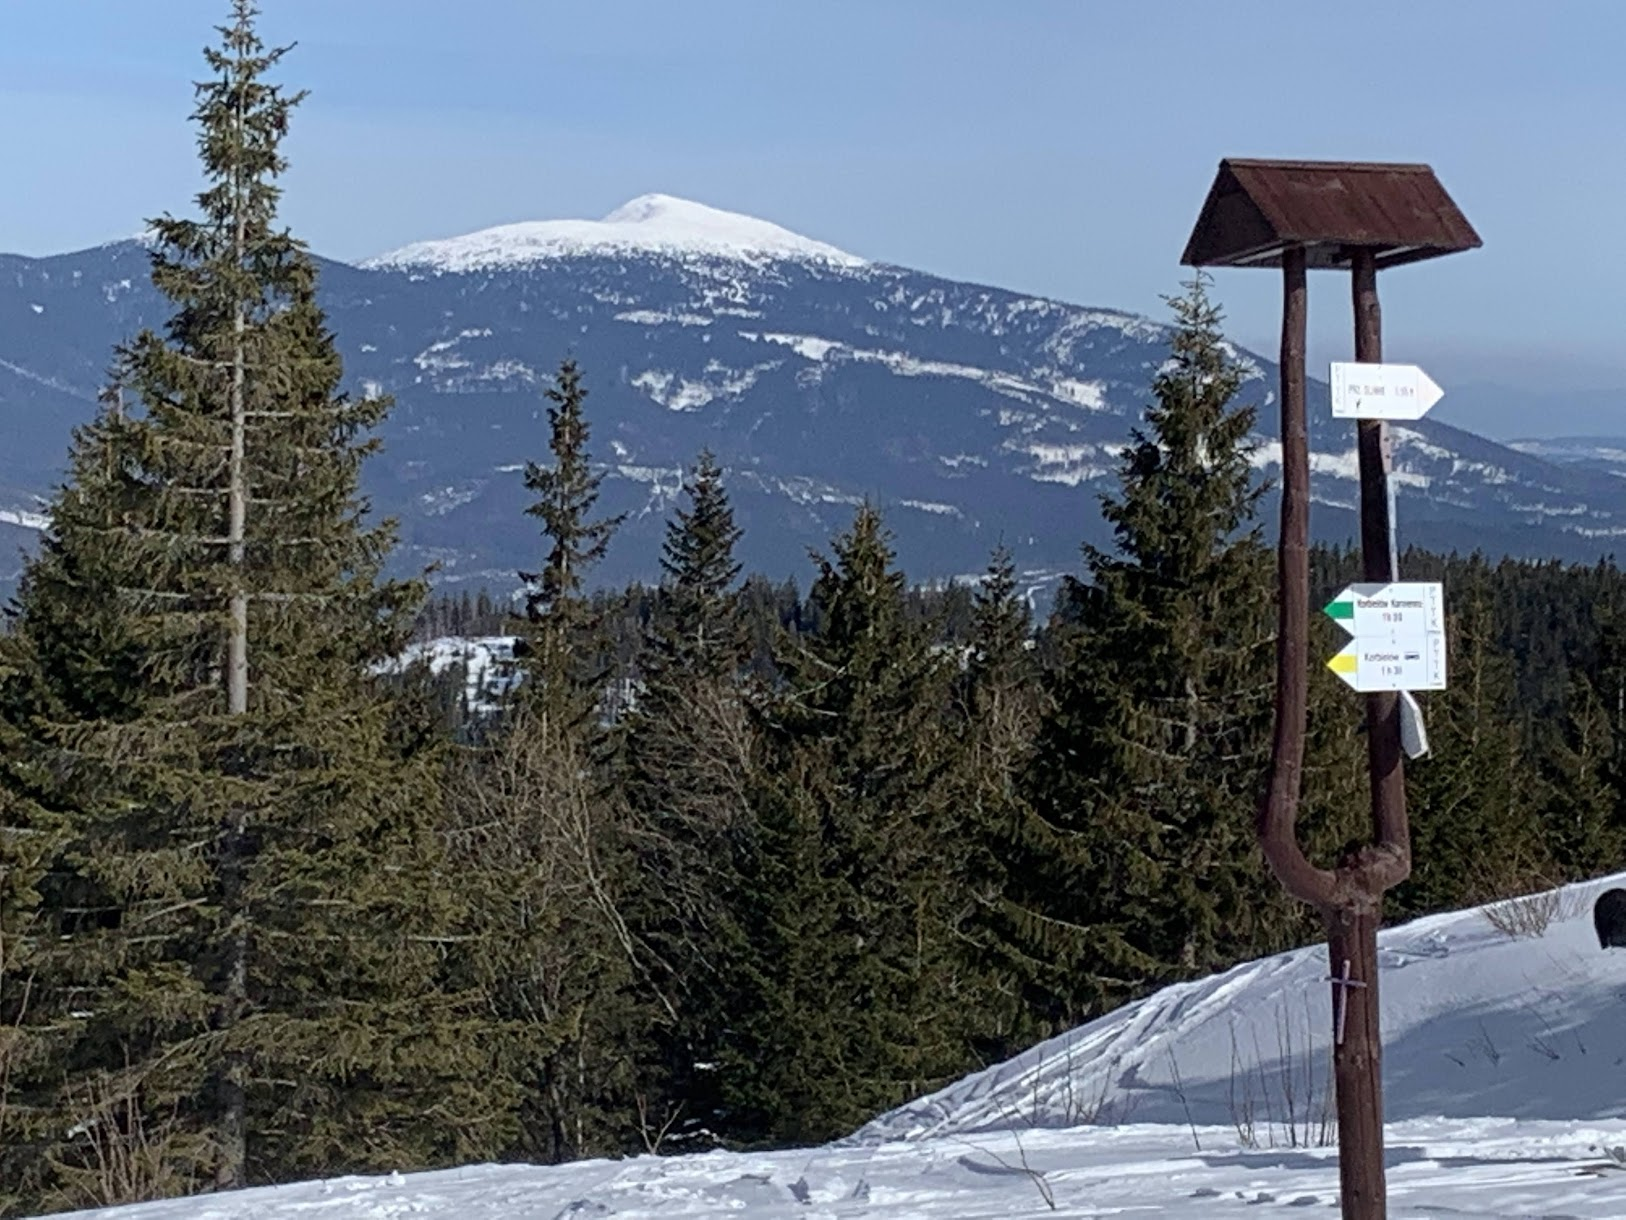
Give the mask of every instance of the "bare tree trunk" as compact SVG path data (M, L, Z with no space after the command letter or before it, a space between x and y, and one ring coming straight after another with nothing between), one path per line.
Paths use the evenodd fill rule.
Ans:
M230 601L230 632L228 642L228 710L231 715L243 715L247 710L248 674L247 637L248 600L242 573L245 555L246 509L247 497L246 478L245 345L246 317L241 300L237 306L234 327L233 367L230 400L231 422L228 499L228 558L233 571L233 584ZM237 220L236 255L239 267L244 259L245 219L240 212Z
M248 699L248 600L244 573L247 493L245 380L246 374L246 306L239 296L233 322L232 377L230 391L230 448L228 472L228 559L231 583L227 653L228 714L234 717L246 714ZM243 875L246 851L247 812L240 807L230 810L222 847L222 899L226 918L227 952L218 1026L228 1039L247 1009L247 916L243 908ZM220 1157L216 1174L216 1187L228 1190L246 1185L245 1063L241 1051L227 1049L218 1089ZM246 261L247 221L241 169L237 169L234 185L234 266L240 269ZM237 102L238 131L243 131L243 103L240 95Z

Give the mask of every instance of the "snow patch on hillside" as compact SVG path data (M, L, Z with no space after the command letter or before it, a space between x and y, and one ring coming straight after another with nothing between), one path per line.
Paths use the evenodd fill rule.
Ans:
M399 673L419 664L426 665L430 673L438 677L455 666L462 668L464 675L463 697L470 712L483 715L497 712L510 692L520 683L521 675L514 653L515 636L491 636L487 637L443 637L410 645L401 656L378 668L383 672Z
M804 359L816 364L842 362L879 364L896 376L953 378L979 383L997 394L1031 404L1057 401L1092 410L1105 410L1103 382L1055 377L1042 384L1009 371L919 357L896 350L857 347L813 335L740 331L741 338L785 346Z
M1104 383L1098 380L1089 381L1070 378L1057 378L1050 383L1050 393L1055 397L1092 411L1098 411L1107 409Z
M416 500L424 514L430 516L443 516L476 499L487 485L483 478L456 485L445 486L419 495Z
M812 336L775 333L764 333L759 336L762 341L788 346L798 355L810 361L823 361L832 350L844 347L839 342ZM759 337L756 333L741 331L741 337L755 342Z
M614 320L648 326L655 326L674 322L683 326L711 326L715 319L707 316L686 312L674 312L642 309L621 312L614 315Z
M0 523L8 524L36 531L43 531L49 528L50 520L46 514L17 508L0 509Z
M97 402L96 394L52 376L39 374L25 367L0 358L0 369L10 372L22 378L86 402Z
M749 484L764 493L783 495L798 505L811 507L825 504L856 507L866 502L864 497L806 476L794 475L786 477L766 476L751 470L738 470L729 472L734 482L742 486Z
M1398 425L1391 425L1390 434L1396 448L1408 450L1419 455L1441 460L1455 460L1455 455L1451 450L1429 441L1419 432L1413 429Z
M763 373L779 367L779 361L755 364L742 369L735 369L714 360L709 362L701 379L685 378L672 371L652 369L642 371L631 378L629 383L660 405L674 411L694 411L717 399L737 399L752 387Z
M619 464L610 468L614 474L629 481L645 485L650 489L645 502L633 516L640 517L665 513L678 498L682 490L685 474L682 467L660 467L630 464Z
M957 518L963 518L964 514L961 509L954 505L938 502L932 502L913 499L904 499L899 502L901 506L935 515L951 516Z
M1308 455L1311 474L1324 474L1340 480L1358 481L1359 475L1358 451L1353 448L1338 453L1312 452ZM1280 467L1282 451L1280 442L1270 441L1258 445L1250 456L1250 464L1256 468ZM1432 480L1428 474L1397 465L1389 477L1395 484L1423 489L1430 487Z
M456 273L522 267L555 259L597 255L652 254L671 257L700 256L761 264L777 260L816 262L849 269L867 266L867 261L830 245L800 235L767 221L659 193L636 198L598 220L552 220L503 225L456 237L417 242L362 262L367 269L408 269Z
M459 339L453 338L433 343L413 357L413 363L425 373L436 374L470 367L471 362L456 351Z
M1113 460L1122 450L1123 446L1115 444L1094 444L1088 443L1064 445L1035 442L1024 444L1007 443L1006 449L1034 459L1024 472L1034 481L1075 486L1102 478L1112 473L1112 467L1103 463Z

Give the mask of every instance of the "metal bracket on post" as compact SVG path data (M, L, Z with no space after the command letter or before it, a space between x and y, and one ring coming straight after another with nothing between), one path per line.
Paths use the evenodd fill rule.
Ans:
M1365 989L1368 984L1364 981L1351 979L1351 963L1347 958L1343 960L1341 975L1329 976L1325 981L1330 982L1337 988L1336 1013L1336 1042L1340 1045L1344 1043L1347 1013L1347 997L1350 989Z
M1396 510L1397 495L1396 482L1393 477L1393 435L1386 422L1381 422L1379 448L1386 493L1389 524L1388 580L1399 581L1398 552L1398 520Z
M1421 707L1411 693L1404 690L1400 692L1399 715L1402 750L1410 760L1420 759L1431 752ZM1396 508L1396 481L1392 478L1393 462L1393 435L1385 423L1382 427L1380 447L1382 466L1385 478L1389 519L1391 526L1389 538L1389 579L1396 582L1399 578L1398 551L1398 520Z

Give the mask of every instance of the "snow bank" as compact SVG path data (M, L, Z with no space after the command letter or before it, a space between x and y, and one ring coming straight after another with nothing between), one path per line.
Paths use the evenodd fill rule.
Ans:
M1238 966L1225 973L1169 988L877 1119L852 1137L860 1143L1096 1122L1235 1124L1250 1117L1256 1132L1315 1129L1331 1116L1329 963L1323 945ZM1537 1119L1626 1118L1626 951L1600 951L1591 923L1591 904L1601 890L1626 882L1624 874L1566 888L1548 899L1553 920L1540 937L1514 938L1496 929L1480 909L1429 917L1381 932L1379 954L1386 1105L1389 1120L1486 1116Z

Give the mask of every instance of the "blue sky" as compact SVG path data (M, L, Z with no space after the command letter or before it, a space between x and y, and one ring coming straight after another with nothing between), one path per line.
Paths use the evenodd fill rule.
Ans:
M827 0L267 0L261 27L271 41L298 41L283 79L312 90L291 138L286 219L318 252L353 259L418 239L524 219L601 215L635 195L657 190L760 216L869 257L1078 302L1158 312L1184 275L1177 258L1221 155L1428 160L1485 238L1485 249L1383 276L1388 358L1425 362L1449 391L1453 378L1579 389L1625 386L1626 182L1626 4L1611 0L1535 4L1493 0L1371 0L1358 6L1279 0ZM188 111L201 48L225 0L0 0L0 250L47 254L133 233L147 214L185 210L196 185ZM1221 271L1217 290L1239 340L1272 349L1278 314L1277 278L1265 271ZM1317 360L1346 355L1349 313L1345 278L1326 273L1313 280L1312 325Z

